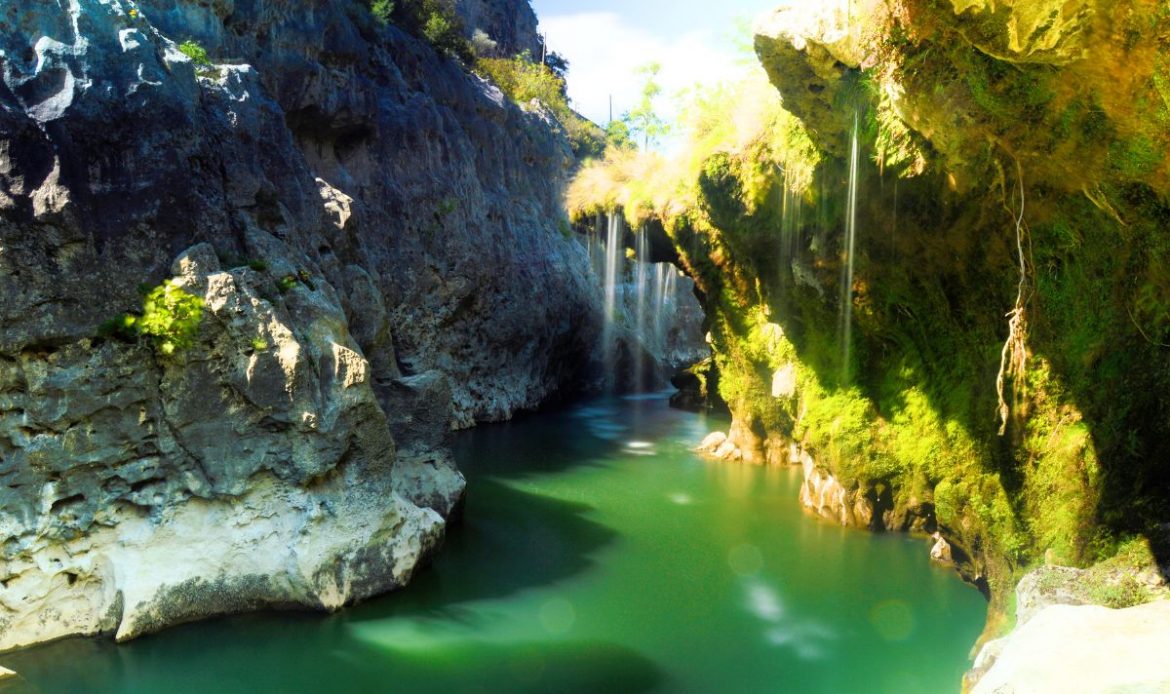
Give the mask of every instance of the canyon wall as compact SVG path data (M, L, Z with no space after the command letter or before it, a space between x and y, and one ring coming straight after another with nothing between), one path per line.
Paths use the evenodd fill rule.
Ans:
M601 317L601 295L583 243L568 233L561 206L562 186L575 165L567 141L548 115L520 110L497 89L421 40L374 19L363 2L243 0L82 1L8 4L0 11L0 592L0 650L68 635L114 632L122 639L205 615L276 605L330 609L403 585L441 542L445 523L462 499L463 481L445 446L451 429L501 419L596 382L594 353ZM476 4L475 16L532 16L525 1ZM190 335L180 310L201 304Z
M988 639L1011 626L1013 588L1026 571L1044 564L1085 567L1124 556L1141 572L1168 563L1170 549L1153 532L1170 518L1170 400L1170 156L1170 9L1151 0L1121 2L863 0L837 6L806 4L779 9L756 22L755 47L775 104L752 81L699 98L686 154L670 162L616 154L580 175L570 191L572 212L579 216L620 207L632 223L661 223L704 300L717 368L718 391L734 415L729 433L706 442L709 453L750 463L804 464L803 501L817 515L864 528L938 532L938 551L991 598ZM1126 594L1131 604L1153 597L1144 588Z

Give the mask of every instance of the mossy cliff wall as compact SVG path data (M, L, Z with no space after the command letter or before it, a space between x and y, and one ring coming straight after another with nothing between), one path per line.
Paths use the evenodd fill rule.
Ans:
M988 590L996 617L1008 614L1015 579L1042 560L1083 566L1110 555L1124 538L1143 543L1144 532L1170 516L1170 206L1170 164L1166 156L1170 101L1170 11L1164 3L890 1L854 2L849 18L789 7L759 21L756 51L789 112L799 119L816 152L804 154L798 137L787 137L787 167L733 146L714 149L698 169L693 205L660 205L657 211L705 298L724 395L735 417L731 435L748 461L788 463L795 442L869 511L847 515L875 528L939 530L952 542L961 571ZM857 233L852 280L845 288L848 163L855 123L859 141ZM843 325L844 301L851 301L851 326Z

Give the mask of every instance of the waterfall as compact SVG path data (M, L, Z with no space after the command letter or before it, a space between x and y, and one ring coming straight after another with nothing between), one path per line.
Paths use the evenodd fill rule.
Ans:
M800 195L790 190L788 178L786 174L782 196L780 245L779 249L780 267L782 278L791 277L793 272L793 264L796 258L799 238L799 234L803 213L803 201Z
M605 251L604 282L605 310L602 343L603 362L607 392L616 389L616 368L617 352L616 329L618 278L619 261L623 250L624 221L620 214L614 213L609 216Z
M852 334L853 289L857 211L858 168L860 163L859 128L859 113L855 111L852 133L848 189L848 204L846 216L846 228L841 288L841 314L840 337L842 348L842 380L847 383L850 377L850 357Z
M679 302L677 298L677 286L678 270L672 265L668 263L662 263L659 268L663 271L662 278L661 300L659 304L659 314L658 337L664 359L670 360L669 337L670 317L674 316Z
M666 302L666 279L670 265L666 262L655 265L654 294L652 305L655 309L653 320L653 341L657 352L666 358L666 338L665 333L667 324L668 308Z
M643 388L645 376L645 356L649 346L649 335L646 327L647 309L647 292L649 280L649 242L647 230L643 227L636 236L635 294L636 298L635 312L636 320L635 337L640 349L634 349L634 389L639 391Z
M587 239L587 248L590 267L597 277L601 277L603 272L602 262L603 252L600 239L604 225L604 218L599 212L595 218L593 226L590 228Z

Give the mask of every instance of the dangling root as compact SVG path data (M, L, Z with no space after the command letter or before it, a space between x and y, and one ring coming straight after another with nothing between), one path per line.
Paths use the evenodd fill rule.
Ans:
M1016 219L1016 236L1019 266L1018 292L1014 308L1006 316L1009 320L1009 334L1001 353L1001 362L996 381L998 401L998 413L1000 421L999 436L1005 435L1011 413L1005 394L1005 382L1010 377L1012 381L1012 405L1017 404L1023 395L1023 378L1028 360L1027 341L1028 266L1024 248L1024 234L1025 190L1022 169L1017 159L1016 166L1020 189L1020 202L1018 214L1013 214ZM1004 208L1012 213L1007 204L1006 179L1001 169L1001 180L1004 192Z

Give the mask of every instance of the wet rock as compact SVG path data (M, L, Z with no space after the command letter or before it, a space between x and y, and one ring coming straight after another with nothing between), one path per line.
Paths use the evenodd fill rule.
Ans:
M934 542L930 551L930 557L933 562L946 566L950 566L954 564L954 559L951 544L938 532L934 532L931 538Z
M699 446L699 450L712 453L718 450L727 440L727 435L722 432L712 432L703 439Z
M857 490L846 489L834 475L816 464L812 457L806 453L802 457L802 462L804 477L800 492L800 502L804 508L816 515L844 526L867 528L873 527L876 518L873 505L865 495Z
M716 460L732 462L743 460L743 454L737 445L724 432L713 432L705 437L696 450L701 453Z
M671 406L679 409L696 412L715 411L727 411L727 407L718 394L719 373L713 358L709 357L686 369L677 372L671 379L671 385L678 389L670 398Z

